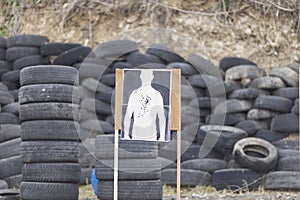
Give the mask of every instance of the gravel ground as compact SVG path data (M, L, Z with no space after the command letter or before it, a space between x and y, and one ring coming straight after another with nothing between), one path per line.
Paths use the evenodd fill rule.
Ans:
M181 199L184 200L300 200L300 192L295 192L265 191L247 192L240 194L234 194L229 191L222 191L216 192L213 188L207 187L198 187L190 189L186 188L182 189L182 195ZM89 185L87 186L82 186L80 189L80 196L79 200L97 200L96 196L93 193L92 187ZM172 187L164 187L164 196L163 200L176 200L176 196L174 195L176 192L176 188Z

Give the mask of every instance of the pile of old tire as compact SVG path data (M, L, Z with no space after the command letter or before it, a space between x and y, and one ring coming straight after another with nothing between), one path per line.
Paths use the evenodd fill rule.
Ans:
M162 199L162 184L160 180L161 172L160 173L161 164L158 158L158 142L140 141L135 141L121 140L119 143L118 153L119 157L118 164L118 199L132 199L136 200L145 199ZM96 157L100 160L96 166L96 176L99 181L97 191L97 197L102 200L106 200L113 199L114 183L114 135L100 135L96 137L95 149L96 147Z
M19 200L20 198L19 190L15 189L1 189L1 186L0 189L0 199L3 200Z
M43 66L37 66L27 67L21 70L20 81L21 86L19 94L19 101L21 105L19 114L21 122L21 135L22 139L21 148L21 152L23 164L22 173L22 181L20 187L21 199L73 199L78 199L80 175L80 165L78 164L79 154L79 141L78 137L79 125L79 92L77 87L78 83L78 70L72 67L55 65L45 65Z

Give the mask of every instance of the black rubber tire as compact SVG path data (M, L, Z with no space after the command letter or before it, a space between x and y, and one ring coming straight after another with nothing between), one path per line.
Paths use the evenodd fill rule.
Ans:
M6 105L14 102L14 99L12 95L7 91L0 91L0 104L2 105Z
M3 61L6 59L6 49L2 48L0 48L0 60Z
M18 35L12 36L8 38L7 39L7 47L17 47L24 46L29 47L27 46L39 47L44 43L49 41L49 39L47 37L38 35L26 35L22 34L24 35Z
M20 70L13 70L8 72L7 72L1 76L1 80L3 81L10 82L19 82L20 78Z
M293 105L293 102L289 99L284 97L272 96L259 96L255 101L253 105L253 108L258 108L265 109L273 111L285 113L289 113L290 112Z
M8 91L8 89L6 85L4 83L0 82L0 91Z
M291 112L294 114L299 116L299 104L295 104L292 108Z
M2 75L10 71L11 70L5 69L0 69L0 81L2 76ZM6 84L5 83L5 85L6 85Z
M0 175L0 179L4 179L8 177L14 176L22 173L22 160L21 156L15 156L4 159L0 159L0 168L1 166Z
M219 170L224 169L228 166L227 165L226 161L218 159L215 159L205 158L203 159L198 159L188 160L181 163L181 168L184 169L200 170L201 171L212 173L215 171Z
M20 199L19 190L13 189L8 189L4 190L0 190L0 199L3 200L18 200Z
M81 84L84 88L88 89L90 92L94 93L98 92L109 93L113 93L113 88L104 84L103 84L97 80L93 78L86 78L88 79L84 79Z
M246 120L246 116L245 113L232 113L230 114L226 114L225 117L224 125L227 126L237 126L235 125ZM205 120L205 124L213 124L213 122L211 120L212 117L217 118L221 117L221 115L213 114L209 115L207 115ZM199 111L202 112L202 111L203 110Z
M243 89L238 89L234 91L229 95L229 99L235 99L250 100L254 99L261 95L266 95L267 93L268 92L255 88L245 88Z
M294 114L281 114L283 115L278 115L274 117L271 123L271 130L276 132L289 133L298 133L299 131L299 116L298 116Z
M79 193L79 186L78 184L58 183L54 183L32 182L22 182L20 186L21 198L21 199L26 200L56 200L60 199L67 200L73 200L78 199Z
M13 96L15 102L18 102L18 98L19 88L15 89L13 89L8 92Z
M79 71L74 68L66 66L52 65L44 65L39 66L27 67L21 70L20 75L20 80L21 86L27 85L38 84L52 84L50 83L57 84L78 85L78 72Z
M51 183L49 182L62 183L78 183L80 182L80 178L81 168L79 164L75 163L25 163L22 169L22 173L23 181L32 182L46 182Z
M242 121L235 125L235 127L239 128L245 131L248 135L248 136L252 136L256 134L256 132L264 128L261 123L258 122L254 120L244 120L246 121Z
M20 124L19 117L16 115L12 113L4 112L0 112L0 124Z
M241 80L245 78L253 79L267 75L266 74L266 72L262 69L254 65L240 65L231 68L226 71L225 78L226 81L233 80Z
M222 99L218 98L202 97L196 97L198 98L193 98L190 103L189 106L195 107L199 107L201 113L202 109L209 109L213 108L217 105L222 102Z
M154 181L149 181L143 180L145 181L119 181L118 184L118 199L121 200L139 200L143 199L152 200L158 200L162 199L163 192L162 188L162 184L160 180ZM112 181L101 181L98 185L97 192L98 190L97 198L103 200L109 200L113 199L113 194L114 182Z
M159 180L161 176L161 164L159 160L157 159L120 159L118 163L118 180ZM97 179L101 181L104 180L113 180L114 178L114 161L112 160L103 160L100 162L95 166L96 170L96 175Z
M298 150L299 150L299 140L282 140L274 142L273 143L277 148L282 149Z
M0 190L7 189L8 189L8 185L6 181L2 180L0 180ZM0 198L1 200L1 195Z
M185 169L181 169L181 186L189 186L194 187L198 185L205 186L210 185L211 181L211 174L207 172L205 172L198 170ZM163 169L162 172L161 180L164 184L171 185L176 185L177 183L177 170L175 169Z
M21 136L23 141L28 141L43 140L50 141L48 140L70 141L78 141L79 139L79 133L80 127L79 123L74 121L68 120L36 120L32 121L29 121L23 122L21 126L22 130L22 134Z
M79 76L80 82L83 82L84 79L93 78L97 80L98 81L102 75L106 74L107 73L111 73L107 65L102 65L91 63L86 63L84 62L80 64L75 64L74 67L76 67L79 71Z
M69 85L61 84L38 84L34 85L22 86L19 91L19 100L20 104L32 103L45 102L61 102L79 104L79 91L78 87Z
M222 80L214 76L203 74L197 74L189 77L188 80L189 84L194 87L204 88L204 89L209 87L211 88L216 87L220 86L219 87L224 85Z
M226 149L232 149L233 145L239 140L243 138L247 137L247 133L244 130L237 128L229 126L213 125L205 125L200 127L199 135L198 135L202 140L208 133L210 136L211 137L219 137L216 144L215 143L215 148L223 150Z
M196 69L190 64L181 62L175 62L168 64L166 68L169 69L181 69L181 74L185 76L190 76L198 73Z
M275 67L277 68L273 68L270 73L270 76L273 76L281 78L288 86L293 87L298 87L299 85L299 74L293 70L287 67Z
M6 38L2 37L0 37L0 48L6 48L7 44Z
M277 163L276 170L277 171L296 171L300 172L300 154L298 151L298 156L294 156L282 158L279 159Z
M279 133L269 130L262 129L258 131L257 131L255 135L255 137L263 139L269 142L279 141L280 140L285 138L289 136L289 134L287 133Z
M94 119L90 119L85 121L84 121L80 123L80 127L90 132L94 132L98 134L113 134L114 132L114 127L109 123L105 121Z
M285 87L287 88L282 88L277 90L273 92L273 95L277 96L286 97L284 98L294 99L292 100L299 98L299 88L297 87Z
M69 50L65 51L58 55L54 61L53 62L54 65L65 65L70 66L76 63L83 61L92 51L93 50L89 47L80 46Z
M258 138L249 137L238 141L234 146L233 153L233 155L236 161L242 166L256 171L263 172L267 172L272 170L275 169L278 157L278 153L276 147L274 146L270 143L262 139ZM263 158L251 156L246 154L248 152L254 152L263 155Z
M11 70L12 70L12 64L10 62L6 61L4 61L0 60L0 69Z
M5 57L7 61L12 62L13 62L20 58L32 55L39 55L40 51L39 48L35 47L11 47L6 50L6 57Z
M148 53L144 54L137 52L136 52L129 54L127 57L127 62L132 64L132 65L136 66L152 63L166 64L161 59L153 55L147 54Z
M134 67L132 64L125 62L117 62L113 63L112 67L112 71L115 71L117 69L122 69L126 68L130 69Z
M300 190L300 186L299 182L300 178L300 172L282 171L277 171L275 172L271 172L266 175L266 181L264 189L269 190L284 190L288 191L293 190Z
M154 141L147 141L131 140L133 141L125 140L120 140L119 143L119 157L120 159L125 158L156 158L158 155L158 143ZM96 153L95 154L97 158L102 159L110 159L114 157L114 136L112 135L100 135L96 137L95 147L96 151Z
M252 120L259 120L270 119L274 117L278 114L278 112L270 111L272 110L261 109L257 108L259 109L254 108L254 109L249 110L247 114L247 119Z
M10 140L0 143L0 150L1 148L0 155L0 159L8 158L12 156L15 156L20 154L20 148L21 140L20 138L17 138Z
M13 113L14 114L18 115L19 113L20 106L19 102L14 102L9 104L8 104L2 107L2 111L5 112Z
M13 69L16 70L20 70L26 67L40 65L46 65L50 64L50 61L48 57L46 57L39 55L31 55L29 56L28 56L20 58L13 62Z
M112 106L109 104L99 100L91 98L86 98L81 101L81 105L80 105L82 109L85 109L91 112L93 112L99 114L108 115L112 114Z
M161 59L167 63L180 62L184 62L184 58L177 54L167 47L163 45L159 44L152 44L146 51L147 54L150 54L156 56Z
M2 83L6 85L9 91L13 90L17 90L20 86L19 82L12 82L2 81Z
M101 76L100 81L102 83L105 85L112 87L116 86L115 85L115 73L111 73L109 74L103 74L105 75Z
M228 114L233 113L245 112L251 109L252 108L252 104L251 101L243 100L233 99L229 99L231 100L227 100L217 105L214 109L214 113L218 114L219 113L224 113Z
M115 101L115 95L114 97L113 93L106 93L100 92L95 94L95 99L99 100L105 103L114 105Z
M79 105L75 104L67 103L31 103L29 104L25 104L21 105L19 117L22 122L30 120L73 120L78 121L80 120L79 111Z
M15 175L8 177L4 179L8 184L9 188L19 188L20 186L21 181L22 183L22 174L18 174L16 175Z
M41 51L41 55L46 56L56 56L64 52L77 47L81 46L81 44L73 43L59 43L45 42L47 43L43 43L40 48Z
M281 78L277 77L272 77L266 76L268 77L260 77L253 80L251 82L248 87L251 88L256 88L266 90L273 90L283 88L286 86L284 82L283 82Z
M229 69L235 66L244 65L254 65L256 66L257 64L247 59L238 57L225 57L223 58L222 58L219 64L219 67L225 72Z
M34 163L41 162L39 163L46 162L44 163L53 162L69 162L73 163L73 162L77 163L79 159L80 149L79 144L78 142L66 141L28 141L26 142L22 142L21 147L21 152L22 158L24 163Z
M190 54L188 57L188 62L194 66L198 73L199 74L205 74L216 77L220 78L223 77L222 74L223 71L218 69L210 60L208 60L201 56L194 54Z
M95 50L95 56L98 58L105 58L113 60L116 60L121 57L130 53L138 50L137 43L129 40L113 40L106 42L99 45Z
M225 189L242 191L241 190L247 191L250 190L258 189L260 185L261 181L261 175L258 173L249 169L222 169L224 170L219 170L213 173L212 178L212 186L216 188L218 190L223 190Z
M283 149L277 148L278 149L279 159L285 158L288 157L298 157L300 154L298 150Z
M8 124L10 125L5 124L4 125L0 125L0 143L17 138L21 136L21 129L20 125L14 125Z

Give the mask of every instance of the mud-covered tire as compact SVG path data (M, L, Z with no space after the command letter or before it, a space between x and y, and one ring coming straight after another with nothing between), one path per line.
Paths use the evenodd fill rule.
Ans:
M275 67L277 68L273 68L270 73L270 76L278 77L282 79L288 86L295 87L299 86L299 77L298 73L291 69L287 67Z
M271 130L276 132L289 133L294 133L299 132L299 116L298 116L294 114L281 114L283 115L278 115L274 117L271 123Z
M231 68L226 71L225 78L226 81L233 80L241 80L245 78L252 79L253 79L267 75L266 74L266 72L262 69L254 65L240 65Z
M276 147L275 147L270 143L262 139L256 138L245 138L240 140L234 145L233 154L233 155L235 159L241 166L261 172L266 172L275 169L278 157L278 153ZM254 152L264 156L262 157L256 157L245 154L249 152Z
M261 95L266 95L267 93L268 92L255 88L246 88L242 89L239 89L235 90L229 95L229 99L236 99L247 100L251 100L256 98Z
M227 100L217 105L214 110L214 113L224 113L228 114L231 113L235 113L244 112L249 110L252 108L252 104L251 101L243 100L233 99L229 99L231 100Z
M247 59L238 57L225 57L223 58L222 58L219 64L219 67L225 72L229 69L235 66L244 65L254 65L256 66L257 64Z
M300 190L300 186L299 182L300 176L300 172L284 171L277 171L275 172L271 172L266 175L266 180L265 187L263 187L267 190Z

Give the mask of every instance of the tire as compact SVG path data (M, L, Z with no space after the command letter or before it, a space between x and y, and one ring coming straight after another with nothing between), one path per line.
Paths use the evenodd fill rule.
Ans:
M33 85L25 86L21 87L19 91L19 100L20 104L32 103L43 102L59 102L70 103L79 104L79 91L78 87L69 85L57 84L36 84L38 85Z
M18 98L19 88L11 90L9 92L13 97L15 102L18 102Z
M258 173L249 169L222 169L224 170L219 170L214 172L212 176L212 186L219 190L229 189L230 190L245 190L245 191L257 189L259 188L261 181L261 175Z
M93 169L91 168L81 168L80 184L81 186L83 185L87 185L91 184L91 177Z
M2 83L6 85L9 91L13 90L17 90L20 86L19 82L12 82L2 81Z
M1 61L0 59L0 69L11 70L12 70L12 64L10 62L6 61Z
M259 96L255 101L253 105L253 108L256 108L265 109L277 112L288 113L290 112L293 105L293 102L290 100L284 97L270 96Z
M282 149L298 150L299 150L299 140L282 140L274 142L273 143L277 148Z
M300 65L297 63L291 63L287 65L287 67L293 70L297 73L299 74L299 69Z
M51 140L64 141L78 141L79 139L79 133L80 127L79 123L74 121L68 120L36 120L32 121L29 121L23 122L21 126L22 128L22 134L21 136L23 141L28 141L43 140L47 141Z
M159 160L157 159L121 159L119 160L118 171L118 179L119 181L130 180L159 180L161 176L161 164ZM112 160L103 160L100 162L95 166L96 170L96 175L97 179L101 181L106 180L113 180L114 178L114 161Z
M277 77L260 77L251 81L249 88L255 88L267 90L273 90L283 88L285 87L285 83L283 82L281 78Z
M147 54L148 53L144 54L137 52L136 52L129 54L127 57L127 62L133 64L131 65L137 66L146 64L155 63L161 64L165 64L161 59L153 55Z
M117 69L122 69L126 68L130 69L134 67L131 63L123 62L115 62L114 64L113 62L112 71L115 71Z
M75 163L25 163L22 169L22 173L23 181L30 182L46 182L51 183L49 182L60 183L78 183L80 182L80 178L81 168L79 164Z
M279 159L276 167L276 171L296 171L300 172L300 154L297 155L299 156L287 157Z
M99 92L101 93L96 93L95 95L95 99L99 100L105 103L113 105L115 104L115 95L114 97L113 93L107 93Z
M20 199L19 190L11 189L7 189L3 190L0 190L0 199L3 200L18 200Z
M18 175L11 176L4 179L8 184L9 188L19 188L20 186L20 184L22 180L22 175L20 174L16 174Z
M246 88L242 89L238 89L234 91L229 95L229 99L236 99L247 100L251 100L256 98L261 95L267 95L267 92L264 91L256 88Z
M1 166L0 175L0 179L4 179L8 177L14 176L22 173L22 160L21 156L15 156L4 159L0 159L0 168Z
M95 50L95 57L100 58L106 58L112 60L116 60L120 57L121 57L130 53L138 50L137 45L138 44L134 42L129 40L113 40L100 44Z
M52 84L50 83L57 84L78 85L78 71L74 68L66 66L48 65L44 65L39 66L27 67L21 70L20 75L20 80L21 86L36 84Z
M210 61L206 59L201 56L194 54L190 54L188 58L188 62L194 66L198 73L199 74L204 74L220 78L222 77L220 70Z
M254 108L254 109L249 110L247 114L247 119L252 120L259 120L270 119L276 116L278 113L276 112L264 109L258 109Z
M7 42L5 38L4 37L0 37L0 48L6 48L7 45L6 44Z
M243 65L253 65L257 66L257 64L249 60L244 58L234 57L226 57L222 58L220 62L219 67L225 72L229 69L236 66Z
M255 135L256 138L260 138L265 140L269 142L279 141L280 140L288 137L289 135L288 133L284 134L286 133L279 133L269 130L262 129L258 131Z
M270 76L278 77L282 79L288 86L293 87L298 87L299 85L299 77L298 73L287 67L276 67L275 69L274 67L270 73Z
M8 91L8 89L6 85L1 82L0 83L0 91Z
M113 134L114 132L114 127L109 123L105 121L95 119L91 119L83 122L81 122L80 127L84 129L89 131L90 132L94 132L98 134Z
M246 115L243 113L234 113L230 114L226 114L225 117L224 125L227 126L235 126L237 124L246 120ZM213 124L213 122L211 120L212 117L217 118L221 117L221 115L211 114L213 115L207 115L205 122L207 124Z
M47 43L43 43L40 48L41 52L41 55L46 56L56 56L69 50L77 47L81 46L81 44L73 43L59 43L45 42Z
M39 48L35 47L11 47L6 50L6 57L5 57L7 61L12 62L13 62L19 59L20 58L32 55L39 55L40 51Z
M152 44L146 51L147 54L150 54L156 56L164 61L169 64L169 63L178 62L184 62L184 58L177 54L167 47L163 45L159 44Z
M98 81L101 77L103 75L109 73L111 73L109 67L105 65L101 65L92 63L85 63L85 62L83 63L74 65L79 71L79 76L80 82L83 82L84 79L92 78Z
M252 103L249 101L244 100L230 99L231 100L227 100L221 103L216 106L213 113L227 113L225 114L235 113L244 112L250 110L252 107Z
M49 65L50 63L50 61L48 57L46 57L39 55L31 55L29 56L28 56L20 58L13 62L13 69L16 70L20 70L26 67L40 65Z
M270 143L264 140L257 138L245 138L241 140L240 140L234 145L233 154L234 157L237 162L242 166L256 171L263 172L267 172L272 170L275 169L278 157L278 153L276 147L275 147ZM246 152L254 152L260 154L264 156L263 158L256 157L247 155Z
M19 102L12 102L14 103L10 103L2 107L2 111L5 112L12 113L18 115L19 115L20 106Z
M142 141L134 140L130 141L126 140L120 140L119 143L119 157L120 159L127 158L156 158L158 155L158 143L154 141ZM96 137L96 139L95 146L96 152L95 154L97 158L102 159L112 159L114 156L114 136L104 135L100 135Z
M277 91L273 92L273 95L278 96L279 96L291 99L293 100L299 98L299 88L297 87L285 87L287 88L283 88L276 90Z
M42 43L48 42L48 38L44 36L36 35L14 35L16 36L12 36L8 38L7 39L7 47L18 47L22 46L29 47L27 46L36 47L40 47Z
M158 180L156 181L119 181L118 184L118 199L121 200L129 200L127 199L136 200L146 199L149 200L157 200L162 199L163 192L162 189L162 183ZM112 181L102 181L98 183L98 187L97 189L98 193L97 198L103 200L108 200L113 199L113 192L114 182Z
M265 187L263 187L267 190L284 190L288 191L293 190L300 190L300 186L299 182L300 176L300 172L292 172L279 171L275 172L271 172L266 175L266 180Z
M112 114L112 106L109 104L103 102L99 100L91 98L86 98L81 101L81 105L80 105L82 109L85 109L91 112L96 112L98 114L108 115Z
M276 132L287 133L294 133L299 132L299 118L297 115L293 114L281 114L283 115L278 115L274 117L271 123L271 130Z
M86 78L88 79L84 79L81 84L84 87L94 94L94 93L98 92L107 93L113 93L113 88L104 84L103 84L97 80L93 78Z
M266 72L262 69L254 65L240 65L231 68L226 71L225 78L226 81L235 80L241 80L245 78L253 79L267 75L266 74Z
M0 60L2 61L3 59L3 62L6 58L6 49L2 48L0 48Z
M0 143L0 148L1 150L0 155L0 159L8 158L12 156L15 156L20 154L20 149L21 139L19 138L14 139L10 140Z
M217 105L222 102L222 99L218 98L202 97L196 97L198 98L193 98L189 105L193 107L199 107L200 109L200 114L202 110L203 109L209 109L213 108Z
M3 124L20 124L19 117L16 115L12 113L4 112L0 112L0 125Z
M44 163L53 162L67 162L74 163L78 162L79 158L80 150L79 144L78 142L66 141L28 141L26 142L22 142L21 147L21 152L22 158L24 163L34 163L41 162L39 163L46 162Z
M247 133L244 130L237 128L229 126L213 125L205 125L201 127L200 126L200 131L198 136L202 139L208 134L210 134L212 138L213 137L220 137L215 145L215 148L220 149L232 149L233 145L239 140L243 138L247 137Z
M6 105L14 102L14 99L12 95L7 91L0 91L0 104L2 105Z
M53 183L31 182L22 182L20 186L21 198L21 199L26 200L56 200L60 199L67 200L71 200L78 199L79 193L79 186L78 184L58 183Z
M3 81L12 82L19 82L20 78L20 71L18 70L15 70L7 72L1 76L1 80Z
M235 125L236 128L239 128L245 131L248 135L249 136L254 136L257 132L258 131L264 128L261 124L254 120L244 120L246 121L242 121Z
M181 169L181 186L187 186L194 187L198 185L205 186L210 185L211 181L211 175L210 173L197 170L185 169ZM164 184L171 185L176 185L177 183L177 170L175 169L163 169L162 172L161 180Z
M20 125L0 125L0 143L4 143L3 142L17 138L21 136L21 130Z
M8 189L8 183L7 185L6 181L2 180L0 180L0 190L7 189ZM1 196L0 195L0 197L1 197Z
M20 113L19 117L22 122L30 120L73 120L78 121L80 120L79 111L79 105L68 103L32 103L28 104L25 104L21 105L20 109Z
M185 76L189 76L194 75L198 73L196 69L191 65L187 63L179 62L175 62L168 64L166 68L169 69L181 69L181 74Z
M204 89L208 88L208 85L211 88L215 87L219 87L224 85L222 80L216 77L210 75L202 74L195 74L197 75L193 75L188 78L188 81L191 86L198 88L204 88Z
M278 148L279 159L285 158L288 157L297 157L299 156L299 152L300 151L296 150L282 149Z
M184 169L200 170L201 171L212 173L215 171L219 170L224 169L228 166L227 165L226 161L215 159L203 158L205 159L196 159L185 161L181 163L181 168Z
M53 62L54 65L63 65L70 66L74 64L82 61L87 57L88 57L91 52L92 54L92 49L89 47L79 46L72 49L65 51L58 55L54 61Z
M299 104L297 104L293 106L291 112L294 114L299 116Z

